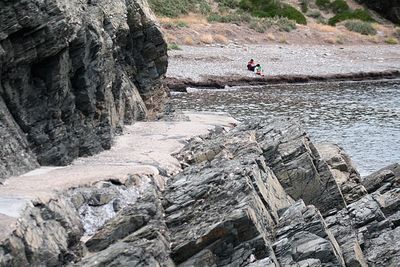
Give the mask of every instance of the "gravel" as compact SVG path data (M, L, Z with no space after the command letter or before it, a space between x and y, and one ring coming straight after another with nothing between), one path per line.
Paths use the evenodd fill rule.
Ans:
M351 46L345 45L341 46L325 45L288 45L284 44L280 45L235 45L231 44L226 46L206 46L202 47L188 46L181 46L182 50L177 50L169 51L169 67L167 73L167 77L176 78L190 78L196 81L202 80L202 76L212 75L221 76L229 76L233 75L246 76L256 76L251 72L246 70L246 63L252 58L263 66L266 76L285 75L318 75L395 70L400 70L400 52L399 45L365 45Z

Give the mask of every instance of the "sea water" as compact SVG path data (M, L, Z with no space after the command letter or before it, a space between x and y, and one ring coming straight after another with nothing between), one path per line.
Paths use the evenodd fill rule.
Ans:
M362 175L366 175L390 164L400 162L400 80L386 80L382 81L343 82L325 83L288 84L252 87L234 87L221 90L191 88L188 93L173 93L171 103L176 110L214 111L228 112L238 120L244 120L250 117L280 118L286 117L297 118L308 132L312 140L316 143L330 142L340 145L351 157Z

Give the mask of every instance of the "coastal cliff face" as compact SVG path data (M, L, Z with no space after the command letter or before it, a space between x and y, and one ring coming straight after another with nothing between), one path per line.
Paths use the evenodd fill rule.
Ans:
M400 1L398 0L389 0L391 1L385 0L357 0L358 3L364 4L369 8L376 11L388 19L394 22L395 23L400 23Z
M0 1L0 129L2 133L0 142L2 155L0 171L0 179L12 174L17 174L36 167L38 162L42 165L64 165L70 163L75 157L91 155L111 146L113 134L120 131L122 124L144 119L158 110L165 95L165 90L161 84L167 67L167 47L162 35L145 0L91 0L87 1L71 0L31 1Z
M337 146L315 146L301 127L294 122L252 120L241 124L228 132L221 127L203 136L192 138L176 156L182 164L182 171L167 182L152 176L133 176L126 179L99 182L90 187L71 189L48 201L37 201L23 212L14 231L0 243L0 266L172 266L238 266L265 267L294 266L306 267L339 266L398 266L400 262L400 166L396 164L361 179L345 153ZM139 197L132 192L143 192Z

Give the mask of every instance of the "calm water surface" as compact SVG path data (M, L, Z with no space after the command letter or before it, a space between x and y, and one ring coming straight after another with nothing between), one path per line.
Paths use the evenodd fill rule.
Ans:
M349 153L362 175L366 175L372 172L395 162L400 162L400 80L393 81L324 83L287 85L275 85L259 87L238 87L222 90L193 90L189 93L174 93L172 97L172 105L177 110L216 111L230 112L237 120L243 120L249 117L294 117L301 121L314 142L331 142L339 144Z

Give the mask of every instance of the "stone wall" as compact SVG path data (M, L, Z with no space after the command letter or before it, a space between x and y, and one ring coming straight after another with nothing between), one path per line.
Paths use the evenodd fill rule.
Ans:
M7 162L0 169L2 177L37 166L34 161L20 166L12 165L12 161L28 161L23 154L31 154L30 149L41 165L66 165L79 156L87 156L111 147L112 138L116 132L120 131L122 124L144 119L159 109L165 94L161 81L165 74L167 66L167 46L145 0L95 0L87 1L77 0L19 1L1 1L0 6L0 100L2 112L11 114L9 121L14 120L18 127L11 129L12 125L6 124L1 120L1 128L10 132L20 132L17 138L20 142L10 142L14 147L7 150L3 149L8 140L0 140ZM10 156L14 151L25 151L19 155Z

